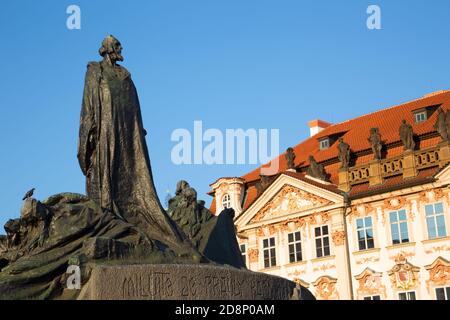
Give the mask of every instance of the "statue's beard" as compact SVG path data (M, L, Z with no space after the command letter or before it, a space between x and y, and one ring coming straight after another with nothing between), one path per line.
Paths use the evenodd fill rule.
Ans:
M115 52L111 54L111 59L116 62L117 61L123 61L124 59L122 55L119 53Z

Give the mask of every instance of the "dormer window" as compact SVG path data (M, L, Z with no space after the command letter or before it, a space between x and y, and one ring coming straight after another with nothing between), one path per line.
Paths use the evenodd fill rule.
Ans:
M438 109L440 105L432 105L434 106L429 106L411 111L413 112L414 122L418 124L426 121L431 117L434 112Z
M423 111L415 112L414 115L414 119L415 123L419 123L423 122L427 120L427 111L425 110L421 110Z
M229 194L225 194L222 199L222 204L224 209L230 208L231 206L231 196Z
M327 138L321 139L319 142L319 149L321 150L325 150L329 148L330 146L330 140L327 136Z

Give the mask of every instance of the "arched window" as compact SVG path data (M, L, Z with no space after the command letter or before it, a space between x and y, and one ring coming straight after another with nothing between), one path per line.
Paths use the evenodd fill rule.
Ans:
M231 198L229 194L225 194L222 199L222 203L224 209L232 207L231 206Z

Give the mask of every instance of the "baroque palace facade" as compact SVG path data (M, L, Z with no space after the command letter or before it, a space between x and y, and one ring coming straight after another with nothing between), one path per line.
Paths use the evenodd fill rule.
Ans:
M211 185L213 200L211 207L212 212L221 212L224 207L232 207L236 213L235 222L242 253L249 269L285 277L304 285L319 299L390 299L397 300L450 299L450 165L450 112L450 91L441 91L410 102L337 124L331 124L318 120L309 122L311 137L280 155L278 173L268 176L262 175L259 168L241 177L221 178Z

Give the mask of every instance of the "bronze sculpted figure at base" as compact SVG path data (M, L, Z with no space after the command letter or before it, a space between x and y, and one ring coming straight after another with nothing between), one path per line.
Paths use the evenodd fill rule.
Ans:
M381 160L382 156L382 149L383 147L380 133L378 128L371 128L370 131L370 136L368 140L370 142L373 154L374 154L374 160Z
M403 119L401 125L399 129L399 135L404 147L404 150L409 151L414 151L415 147L414 134L412 126L404 119Z

